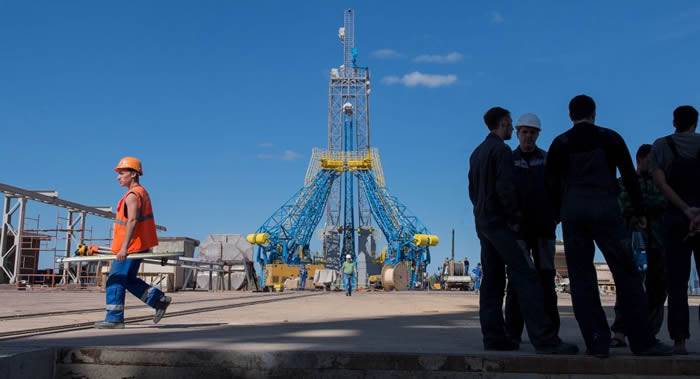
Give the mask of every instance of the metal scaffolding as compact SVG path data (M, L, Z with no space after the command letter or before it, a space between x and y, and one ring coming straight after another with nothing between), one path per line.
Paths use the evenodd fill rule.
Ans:
M57 191L29 190L1 183L0 190L4 196L2 218L2 226L0 230L0 281L5 281L11 284L18 284L20 276L28 276L21 273L22 262L25 257L25 252L37 255L42 252L52 251L54 255L53 262L59 252L66 258L70 257L74 247L87 241L96 241L92 237L92 229L86 229L86 225L88 216L95 216L103 219L114 220L116 216L112 211L111 207L95 206L88 206L59 198ZM60 208L65 210L67 216L63 218L58 215L55 228L40 229L39 224L39 217L35 219L37 223L37 229L27 229L26 222L28 218L27 211L29 200ZM80 266L73 273L67 263L57 269L61 272L61 284L81 283ZM25 238L42 236L53 241L55 245L53 249L40 246L23 246ZM66 242L60 249L57 243L62 239ZM158 230L165 231L165 227L157 226ZM108 237L100 240L109 240ZM66 227L61 227L61 222ZM90 236L85 236L88 231Z

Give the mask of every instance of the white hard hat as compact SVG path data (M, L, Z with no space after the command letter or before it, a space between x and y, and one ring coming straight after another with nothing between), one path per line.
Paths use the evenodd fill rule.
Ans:
M346 257L346 259L350 259L353 257L349 254L347 254Z
M521 126L525 126L535 128L541 131L541 124L540 120L536 114L530 113L526 113L521 116L518 119L515 126L517 128Z

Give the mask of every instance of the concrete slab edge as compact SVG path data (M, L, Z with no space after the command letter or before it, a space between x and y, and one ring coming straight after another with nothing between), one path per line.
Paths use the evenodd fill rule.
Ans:
M614 375L663 376L700 376L700 361L694 358L680 357L651 358L626 356L603 359L581 356L499 355L460 355L360 352L298 351L252 352L212 350L170 349L164 350L129 348L115 348L87 347L57 349L56 362L59 366L80 365L100 365L117 367L121 366L201 368L206 369L216 368L237 371L262 372L272 373L287 370L326 370L331 371L342 370L412 372L472 373L477 374L500 373L530 373L556 375Z
M38 379L47 378L54 378L57 358L57 353L55 349L51 348L30 348L32 349L10 350L0 350L0 378L34 378Z

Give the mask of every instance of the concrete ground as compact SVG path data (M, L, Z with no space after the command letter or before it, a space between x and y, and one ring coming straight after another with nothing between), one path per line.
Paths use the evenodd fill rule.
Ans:
M108 346L162 348L200 348L230 350L269 351L310 350L473 354L482 352L477 295L463 292L364 292L348 297L338 291L317 296L169 318L156 325L148 321L128 325L125 330L84 330L22 338L4 342L4 346L72 346ZM3 307L0 316L82 309L95 309L90 313L0 320L0 332L91 321L102 319L103 294L94 292L2 292L0 296L0 303L11 305ZM199 292L174 293L173 311L216 305L222 302L234 304L279 295L230 292L215 293ZM561 338L585 348L572 312L569 296L563 293L560 297L560 312L562 320ZM690 350L700 352L700 328L695 307L692 311ZM133 296L128 295L127 317L153 314L151 309L141 307ZM614 297L604 297L604 303L611 323ZM521 351L513 354L534 353L525 333ZM612 350L616 356L630 354L627 349ZM659 339L668 340L665 325ZM699 304L700 299L692 299L692 303Z
M396 377L467 377L523 377L522 373L538 373L531 378L594 377L587 374L627 377L670 377L700 375L700 328L697 317L698 298L692 298L690 356L648 359L632 356L628 349L613 349L611 359L601 360L581 355L574 357L536 356L525 335L519 352L486 353L482 350L477 294L461 292L360 292L348 298L341 292L319 293L309 297L298 297L309 293L270 294L226 292L182 292L173 294L172 312L197 309L224 304L242 304L253 301L280 299L274 302L165 318L157 326L148 321L129 324L122 330L82 330L25 337L1 341L0 368L21 376L109 378L118 373L118 377L239 377L288 377L293 371L295 377L383 377L390 374ZM104 294L96 292L24 292L0 291L0 334L25 329L94 321L102 318ZM585 350L572 310L569 296L563 293L560 297L561 337ZM28 370L38 368L36 357L38 353L51 355L51 374L40 375ZM151 315L153 311L143 307L128 294L127 317ZM83 309L88 312L40 317L39 313ZM607 296L602 298L611 323L614 297ZM15 357L12 365L3 368L3 357ZM668 340L665 325L659 338ZM31 318L13 316L34 314Z

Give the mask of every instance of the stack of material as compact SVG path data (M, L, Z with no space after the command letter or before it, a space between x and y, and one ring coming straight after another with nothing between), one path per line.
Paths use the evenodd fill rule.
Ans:
M297 290L299 287L299 278L289 278L284 281L284 290Z
M219 234L215 235L209 235L200 248L200 253L199 257L204 261L222 265L225 273L222 273L223 279L219 281L223 286L222 290L257 290L258 286L253 263L253 246L246 241L245 236L237 234ZM202 273L197 276L197 287L208 289L210 281L208 273Z
M327 269L323 269L315 271L313 282L315 287L318 288L330 289L332 285L336 284L339 278L337 270Z
M187 286L186 279L187 276L184 268L175 266L155 264L153 263L143 263L139 270L139 275L150 284L158 284L160 288L166 292L171 292L179 290ZM193 257L196 248L201 243L197 240L186 237L162 237L158 239L158 246L153 248L153 253L162 253L181 252L183 257Z

